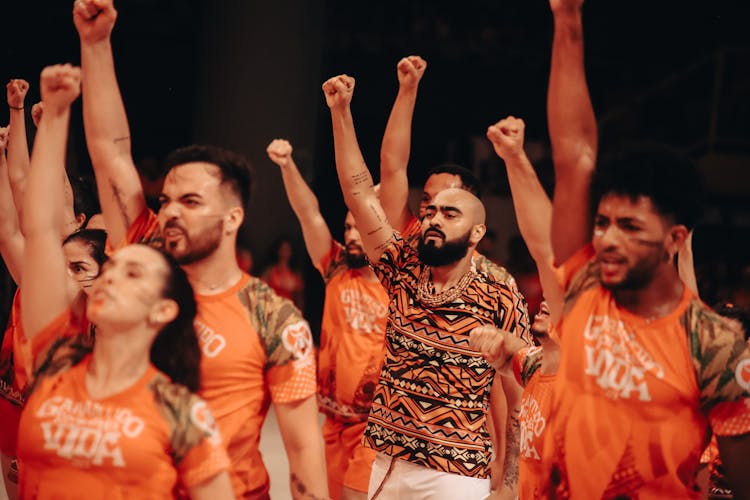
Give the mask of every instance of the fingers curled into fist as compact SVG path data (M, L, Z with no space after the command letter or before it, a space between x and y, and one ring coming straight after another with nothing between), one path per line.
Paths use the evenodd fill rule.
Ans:
M274 139L268 146L266 151L271 161L282 167L285 166L291 157L293 149L291 144L286 139Z
M7 95L7 101L9 106L15 109L23 108L25 97L29 88L29 83L22 79L13 79L6 85Z
M80 68L68 64L48 66L42 71L40 81L40 89L46 112L55 112L63 110L69 107L72 102L80 95L81 89L81 75Z
M329 79L324 83L322 87L327 103L330 108L341 108L347 106L351 101L353 94L355 83L355 79L347 75L343 74Z
M34 124L37 128L42 117L44 109L44 104L40 101L33 105L31 112L31 116Z
M6 149L7 145L8 138L9 132L9 127L0 127L0 152L2 152Z
M419 56L413 55L402 58L397 65L397 73L400 86L406 88L416 88L426 69L427 65L426 61Z
M523 153L524 135L525 125L522 119L510 116L488 127L487 138L491 141L496 152L501 158L506 159L510 155L518 155Z

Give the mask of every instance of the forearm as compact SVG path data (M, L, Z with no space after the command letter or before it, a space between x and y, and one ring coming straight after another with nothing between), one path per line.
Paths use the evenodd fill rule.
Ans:
M549 130L556 178L553 220L551 240L557 264L563 262L589 240L591 228L589 198L590 180L595 164L597 152L597 131L595 118L585 77L582 21L579 9L557 11L554 16L555 29L553 41L551 68L547 102Z
M321 500L328 499L327 475L325 466L324 453L321 440L321 445L313 445L292 451L288 452L290 472L290 488L292 493L292 497L296 500Z
M20 231L16 209L13 199L8 177L8 169L5 157L4 151L0 150L0 252L7 267L14 281L19 285L21 275L23 252L23 238Z
M501 381L505 395L507 406L504 459L502 487L517 494L518 480L520 428L520 409L522 389L517 383L514 378L502 377Z
M30 161L26 131L25 118L24 110L11 108L10 112L8 144L7 149L8 177L10 184L13 199L19 213L19 219L23 203L23 195L30 166Z
M304 221L315 215L320 213L319 204L318 199L302 176L292 158L281 168L282 178L286 194L292 209L302 225L304 226Z

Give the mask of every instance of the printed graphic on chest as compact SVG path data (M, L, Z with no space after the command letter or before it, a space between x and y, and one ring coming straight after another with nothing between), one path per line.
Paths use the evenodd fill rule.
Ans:
M347 288L340 291L340 302L343 307L349 327L353 330L368 334L373 333L381 333L383 327L379 328L380 323L387 313L387 305L378 301L377 299L369 295L360 293L359 289Z
M592 316L584 330L585 374L594 379L595 383L612 399L636 399L642 401L651 401L652 399L647 380L647 374L662 380L665 374L663 368L636 338L633 332L628 331L624 323L605 316Z
M59 457L71 460L81 467L94 466L103 466L126 467L126 461L121 448L123 439L134 439L141 435L145 426L144 421L127 408L111 407L90 401L81 402L60 396L53 396L40 405L35 414L40 423L44 441L44 449L54 451Z
M521 401L520 418L521 425L520 432L520 439L519 443L520 453L523 457L537 460L541 460L541 455L534 445L536 440L542 435L546 425L546 421L541 412L537 401L532 395L525 395Z

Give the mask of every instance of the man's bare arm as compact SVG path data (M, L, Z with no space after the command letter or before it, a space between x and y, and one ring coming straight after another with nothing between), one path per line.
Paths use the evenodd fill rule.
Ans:
M322 262L331 247L332 237L330 230L320 211L318 200L300 173L292 157L292 146L288 141L281 139L274 139L267 148L267 153L270 159L280 167L285 190L291 206L300 223L307 251L314 265L319 272L323 273Z
M16 208L13 197L8 175L8 165L6 161L5 151L8 139L8 127L0 127L0 252L8 270L16 284L20 285L24 246L24 239L20 231Z
M552 242L556 264L562 263L588 242L591 236L590 192L590 180L595 166L598 145L596 120L590 98L585 76L582 20L581 15L582 0L549 0L554 18L554 33L547 105L549 133L551 141L556 178L553 203Z
M537 267L545 298L550 308L553 325L561 315L563 302L563 290L555 274L553 264L554 259L551 242L552 204L542 186L523 148L525 127L524 121L511 116L489 127L486 135L492 142L496 152L505 162L513 203L520 232Z
M325 456L322 436L318 423L318 411L316 397L312 396L304 400L292 403L282 404L274 404L280 431L289 462L290 474L290 485L292 496L295 500L323 500L328 498L327 474L325 464Z
M407 171L410 154L412 122L419 82L428 64L420 56L409 56L400 60L397 66L399 89L387 123L381 147L380 162L381 205L391 225L399 230L403 230L411 215L408 204L409 189Z
M116 77L110 37L117 15L112 0L76 0L73 14L74 22L80 38L83 79L83 111L86 140L95 173L102 211L110 240L115 246L124 240L130 225L146 207L145 196L132 158L131 149L130 131L124 106Z
M330 79L323 84L323 90L331 113L337 171L345 202L355 219L367 254L371 262L377 262L393 236L393 229L387 220L374 189L372 178L359 148L350 107L354 86L354 79L346 75L341 75Z

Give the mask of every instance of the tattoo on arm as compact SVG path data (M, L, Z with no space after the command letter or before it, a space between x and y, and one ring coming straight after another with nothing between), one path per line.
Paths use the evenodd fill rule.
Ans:
M364 183L369 183L371 187L372 184L369 171L364 170L351 176L352 182L356 185Z
M116 144L120 142L129 140L131 138L128 136L122 136L124 137L120 137L114 138L113 142Z
M506 487L513 489L517 487L518 480L519 452L520 425L519 418L520 410L516 408L511 410L508 415L508 420L506 438L505 460L503 478L503 482Z
M375 248L377 251L382 252L390 245L392 238L393 237L390 237L380 244L378 244Z
M318 497L313 493L307 491L307 488L300 478L297 477L295 473L291 473L291 480L292 490L295 498L304 498L314 500L329 500L324 497Z
M128 216L127 209L126 205L122 198L122 194L114 181L110 180L110 186L112 190L112 193L116 201L119 208L122 219L125 226L126 230L130 228L131 222Z

